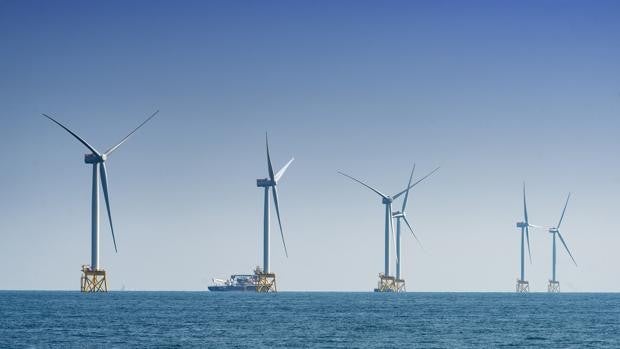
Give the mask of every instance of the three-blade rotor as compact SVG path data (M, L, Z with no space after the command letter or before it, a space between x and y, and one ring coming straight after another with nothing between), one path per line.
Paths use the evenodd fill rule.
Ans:
M341 171L336 171L340 174L358 183L374 192L382 198L384 203L390 203L402 195L405 194L403 201L401 216L417 242L421 245L419 240L406 217L405 211L408 199L409 190L411 189L435 173L440 167L436 168L418 180L411 184L416 165L414 164L407 187L401 191L392 196L387 196L377 189L371 186L363 181ZM389 225L391 234L392 234L394 246L396 249L396 238L393 229L392 214L390 214L390 220Z
M560 239L561 242L567 252L575 265L576 266L578 265L577 264L572 254L563 238L563 237L559 229L566 211L567 205L569 201L571 194L569 193L564 206L558 225L555 229L555 231Z
M286 257L288 258L288 253L283 231L280 214L278 194L276 186L278 182L282 177L291 163L295 160L291 158L286 165L283 166L278 172L274 174L273 168L270 156L268 140L268 137L266 133L266 143L267 165L268 172L271 183L272 196L273 196L279 228L284 249Z
M530 263L532 263L532 259L530 245L529 232L529 228L543 228L542 226L531 224L529 223L529 219L527 210L526 197L526 190L525 181L523 184L523 208L524 222L523 220L525 234L527 245L528 252Z
M384 199L389 200L395 200L403 194L408 193L409 190L414 187L418 184L423 181L437 171L440 168L438 167L423 177L412 184L411 183L404 189L391 197L384 194L377 189L360 180L345 173L341 171L336 171L340 174L360 184L374 192L380 196Z
M99 166L99 171L101 179L101 183L105 200L107 213L115 250L117 253L117 247L113 225L109 199L107 172L105 162L108 156L125 142L132 135L140 128L155 116L159 111L159 109L132 131L117 144L102 154L74 132L47 114L41 114L52 121L69 133L93 153L97 158L93 163L94 166Z

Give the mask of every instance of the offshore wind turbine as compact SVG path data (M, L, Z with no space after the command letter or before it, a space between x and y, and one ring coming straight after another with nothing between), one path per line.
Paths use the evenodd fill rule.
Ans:
M107 174L105 163L109 156L135 133L140 128L155 116L160 111L156 111L117 144L110 148L105 152L99 152L82 138L65 126L47 114L41 114L62 128L70 134L86 147L91 153L85 154L84 160L86 164L92 165L92 191L91 214L91 262L89 266L82 266L81 289L82 292L88 292L107 291L106 271L100 268L99 258L99 180L101 180L111 232L115 250L117 253L117 246L115 238L109 200Z
M264 206L263 237L263 268L262 272L257 270L258 284L257 291L262 292L276 291L275 273L271 273L270 264L270 217L269 192L271 188L272 194L281 237L285 254L288 259L288 253L285 241L280 215L277 185L280 180L289 166L295 160L292 157L278 172L274 174L273 168L270 156L267 133L265 137L268 176L267 178L257 179L257 187L264 187Z
M396 274L396 281L398 289L404 291L404 281L401 277L401 267L402 263L401 246L401 220L405 222L410 231L420 246L421 244L406 216L406 207L408 200L409 193L413 176L415 169L415 163L412 169L405 194L403 201L402 206L400 211L396 211L392 213L392 217L396 219Z
M552 235L552 278L549 282L548 287L548 292L560 292L560 284L556 278L556 262L557 258L556 251L556 235L559 239L575 265L576 267L577 264L565 242L559 229L561 225L571 194L569 193L559 221L557 227L552 227L548 230Z
M397 291L394 277L390 273L390 254L389 237L391 232L393 237L392 202L399 197L431 175L440 168L438 167L428 174L406 188L392 196L386 195L362 181L340 171L338 173L356 182L369 189L381 197L383 206L385 204L385 226L384 249L384 273L379 275L380 277L379 287L374 291L383 292L393 292Z
M528 216L526 200L526 196L525 183L523 183L523 200L524 220L516 223L517 228L521 228L521 238L520 261L520 277L517 281L516 288L516 292L522 293L529 292L529 282L525 280L525 242L527 242L527 248L530 262L531 264L531 255L529 235L529 227L538 228L540 226L536 226L529 223Z

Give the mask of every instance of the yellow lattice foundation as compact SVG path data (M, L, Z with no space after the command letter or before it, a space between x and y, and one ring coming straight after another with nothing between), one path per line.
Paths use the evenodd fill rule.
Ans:
M380 272L379 277L378 287L373 290L376 292L398 292L398 290L395 277L391 276L385 276L382 272L381 274Z
M405 281L404 279L395 279L396 292L406 292Z
M553 293L559 293L560 291L560 283L557 281L555 281L549 280L548 288L548 292Z
M517 279L516 286L516 292L519 293L528 293L529 291L529 282L527 281Z
M107 292L107 285L106 274L105 270L91 270L88 265L82 265L81 288L81 292Z
M257 292L277 292L276 281L276 275L273 273L268 273L256 272L257 280L257 289L256 287Z

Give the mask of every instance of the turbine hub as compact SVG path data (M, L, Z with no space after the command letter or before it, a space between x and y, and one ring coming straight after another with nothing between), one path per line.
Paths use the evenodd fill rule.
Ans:
M382 203L385 204L391 204L393 201L394 200L390 197L385 197L382 199Z

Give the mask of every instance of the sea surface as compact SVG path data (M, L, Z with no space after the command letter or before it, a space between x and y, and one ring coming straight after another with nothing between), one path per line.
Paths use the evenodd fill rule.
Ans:
M466 348L528 347L537 348L620 348L620 294L407 293L403 294L282 292L276 294L185 292L111 292L107 294L83 294L71 292L0 291L0 348L35 347L199 347L207 348L280 347L368 348L373 347Z

